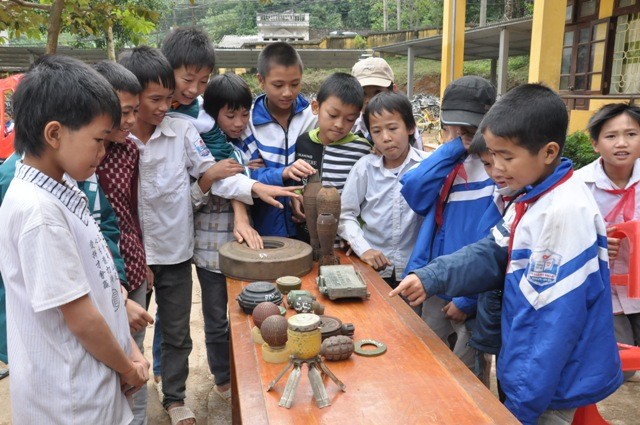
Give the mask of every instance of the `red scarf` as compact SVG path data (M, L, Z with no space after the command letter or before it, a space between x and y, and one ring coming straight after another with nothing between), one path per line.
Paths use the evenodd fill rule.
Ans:
M621 196L618 202L608 214L603 219L608 223L612 223L618 215L622 212L624 222L631 221L634 217L636 197L635 196L635 186L639 183L637 182L625 189L605 189L605 192Z
M534 203L541 197L547 193L548 193L565 182L571 177L573 173L573 169L570 169L567 174L554 184L546 190L530 199L524 200L520 202L516 201L515 206L515 210L516 212L514 220L511 227L508 251L509 261L510 262L513 243L517 226L527 210L529 205Z
M458 175L466 181L468 181L468 177L465 169L462 162L461 164L456 165L452 171L448 174L446 178L439 196L436 207L436 214L435 218L438 228L440 228L444 222L443 213L445 204L456 177Z

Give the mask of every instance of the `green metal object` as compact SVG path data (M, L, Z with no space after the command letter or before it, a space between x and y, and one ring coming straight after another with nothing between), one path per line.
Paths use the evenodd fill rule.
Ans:
M368 357L372 357L381 355L385 353L388 347L383 343L375 340L369 339L364 339L354 342L354 352L359 355ZM368 349L366 350L361 347L367 345L372 345L377 348L370 350Z
M319 270L319 275L316 281L320 292L333 300L340 298L348 298L355 297L365 299L371 295L367 290L366 284L361 274L351 265L331 265L329 266L321 266Z

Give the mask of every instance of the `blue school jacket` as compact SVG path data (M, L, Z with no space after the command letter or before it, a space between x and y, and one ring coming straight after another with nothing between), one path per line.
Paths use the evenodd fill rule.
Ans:
M493 201L494 183L485 172L481 162L476 156L468 156L460 138L456 138L437 149L416 168L406 173L401 180L403 187L401 192L412 209L417 213L425 217L415 246L405 270L407 273L426 265L435 258L455 251L486 236L495 221L491 223L492 217L481 220ZM468 178L467 182L459 176L455 179L444 207L443 215L444 221L442 227L438 228L435 221L436 206L443 185L448 174L462 161ZM474 314L476 307L476 296L463 298L453 298L454 303L463 313ZM487 223L483 226L479 226L480 222ZM451 299L443 294L442 298Z
M266 95L261 95L256 99L252 108L250 122L241 141L236 142L236 146L240 148L251 160L260 158L264 159L265 167L255 170L251 170L251 178L266 184L283 186L282 173L285 167L292 164L295 160L295 144L298 137L314 128L317 122L316 116L312 113L309 102L300 94L296 99L287 131L272 117L266 106ZM253 220L255 229L263 236L280 236L287 237L296 235L296 227L291 218L292 213L288 200L281 198L277 199L286 207L282 210L271 206L257 199L252 209Z
M549 190L571 170L571 162L565 159L550 176L515 202L525 202L544 192L539 199L530 205L513 234L504 236L505 226L493 228L492 236L450 255L439 258L417 273L429 295L445 291L462 294L500 288L500 276L505 270L509 240L513 236L513 248L504 281L502 320L502 346L499 357L497 374L507 398L505 405L523 424L535 424L544 410L575 408L598 402L612 394L622 383L621 364L614 336L605 225L597 206L586 186L576 177L572 177L562 184Z

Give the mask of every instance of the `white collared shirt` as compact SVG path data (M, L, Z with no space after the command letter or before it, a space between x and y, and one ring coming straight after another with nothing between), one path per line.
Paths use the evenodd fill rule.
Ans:
M167 117L157 127L147 143L143 143L135 136L130 136L140 151L139 167L140 173L138 199L139 215L148 265L165 265L178 264L193 257L194 237L193 206L200 206L208 201L209 193L202 193L197 182L190 184L190 178L198 180L215 161L194 126L186 120ZM251 189L255 181L241 174L212 183L210 194L230 199L237 199L247 204L252 204Z
M601 157L597 160L576 171L576 175L583 180L593 195L603 218L615 207L622 195L613 194L605 191L619 189L607 176L602 165ZM613 314L621 313L628 314L640 313L640 299L629 299L626 286L611 285ZM610 261L611 274L624 274L628 273L629 249L628 241L623 238L618 255L615 260ZM635 163L631 177L624 190L640 180L640 158ZM636 195L633 219L636 220L640 219L640 184L636 188ZM621 213L610 223L606 223L609 227L624 221Z
M423 218L412 211L400 192L402 186L399 180L407 171L422 161L428 154L412 147L404 162L397 170L397 175L384 167L383 157L372 154L364 156L357 162L349 174L341 196L341 216L337 233L348 242L355 253L360 256L370 249L380 250L392 263L394 267L388 267L379 274L383 277L390 277L395 267L395 275L399 278L404 274L404 270L415 243ZM361 228L358 216L364 223Z
M0 247L0 268L7 292L6 302L9 357L11 361L11 394L13 422L17 424L129 424L133 416L120 386L118 374L90 354L70 330L59 308L86 295L105 321L121 348L129 355L131 338L117 272L106 243L88 209L86 196L70 182L60 183L33 168L18 162L15 175L0 209Z

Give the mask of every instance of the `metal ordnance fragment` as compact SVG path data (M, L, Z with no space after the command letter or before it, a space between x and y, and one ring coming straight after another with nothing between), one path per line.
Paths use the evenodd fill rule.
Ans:
M351 265L334 265L330 266L320 266L319 276L316 280L320 292L333 300L340 298L358 297L363 299L367 298L371 295L367 290L366 284L361 274Z

